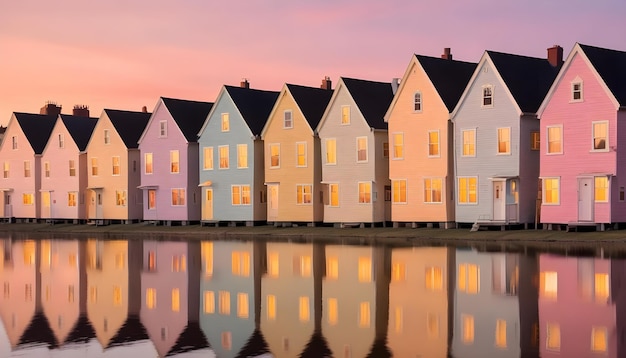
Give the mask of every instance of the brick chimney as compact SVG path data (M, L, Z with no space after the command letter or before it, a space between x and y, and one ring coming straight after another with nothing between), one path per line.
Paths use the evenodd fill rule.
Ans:
M250 89L248 80L244 78L240 83L240 87L243 88Z
M89 117L89 107L86 105L76 105L73 107L73 111L72 113L74 116Z
M49 101L47 101L45 105L40 109L40 114L47 115L59 115L61 112L61 106L58 106L55 102Z
M325 76L324 79L323 79L320 87L321 89L330 90L332 89L332 82L330 78L331 77Z
M552 66L557 67L563 64L563 49L562 47L558 45L554 45L553 47L547 49L547 58L549 62Z
M441 56L442 59L451 60L453 59L453 57L451 53L451 48L444 48L444 52Z
M147 106L143 106L141 112L143 113L147 113Z

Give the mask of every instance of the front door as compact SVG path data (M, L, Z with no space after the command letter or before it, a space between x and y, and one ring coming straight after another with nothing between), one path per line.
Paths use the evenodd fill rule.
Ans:
M269 195L268 202L268 221L272 222L278 220L278 199L279 189L277 184L268 185L268 191Z
M505 221L505 210L506 198L505 181L493 181L493 220L498 221Z
M51 201L51 195L49 191L43 191L42 194L42 218L51 218L51 204L50 199Z
M579 186L578 191L578 221L593 221L593 178L579 178L578 182Z
M96 219L103 219L103 207L102 192L103 191L99 190L97 191L96 192Z
M202 207L202 219L205 220L212 220L214 216L213 213L213 190L210 188L206 188L205 199L205 200Z

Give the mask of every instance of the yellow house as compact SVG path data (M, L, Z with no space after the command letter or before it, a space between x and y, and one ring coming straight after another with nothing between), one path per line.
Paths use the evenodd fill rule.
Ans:
M321 181L321 169L320 140L314 130L318 124L332 95L330 79L326 78L322 84L322 89L289 84L284 85L261 134L261 138L264 142L265 183L267 187L267 221L275 223L303 223L314 224L323 221L323 195Z

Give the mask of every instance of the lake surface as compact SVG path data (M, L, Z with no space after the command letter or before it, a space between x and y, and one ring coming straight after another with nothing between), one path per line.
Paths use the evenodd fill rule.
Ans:
M626 297L626 261L620 257L607 257L602 248L586 254L551 252L499 245L497 251L470 247L378 246L260 240L153 240L138 238L69 238L0 234L0 282L4 288L0 300L0 357L317 357L353 358L370 357L625 357Z

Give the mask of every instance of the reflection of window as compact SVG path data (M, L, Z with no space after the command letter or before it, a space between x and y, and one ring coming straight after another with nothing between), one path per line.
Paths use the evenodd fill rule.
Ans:
M223 315L229 315L230 313L230 292L226 291L219 291L219 313Z
M300 296L302 297L299 297L299 320L302 322L308 322L310 318L310 312L309 297L304 296Z
M594 352L607 352L607 327L600 327L594 326L592 327L591 340L591 350Z
M428 334L429 338L438 338L439 336L439 319L438 315L432 313L428 313L427 316L427 324Z
M549 350L556 350L556 351L560 350L560 325L557 323L547 323L546 336L546 348Z
M404 281L406 276L406 267L405 263L401 262L394 262L392 263L391 272L391 280L394 281Z
M179 312L180 310L180 290L177 288L173 288L171 294L171 308L173 312Z
M272 295L267 295L267 316L268 320L275 320L276 318L276 296Z
M500 348L506 348L507 346L507 332L506 321L499 318L496 322L495 341L495 345Z
M548 271L540 273L540 287L539 289L540 297L544 298L553 299L557 299L558 289L558 279L557 272Z
M474 264L459 264L458 271L458 288L460 292L464 292L470 294L477 294L479 291L479 273L480 271L478 266Z
M433 291L441 291L443 288L443 278L442 269L439 267L428 267L426 269L425 280L427 289Z
M234 251L236 252L232 252L231 256L232 274L236 276L241 276L248 277L250 274L250 252L240 252Z
M327 300L328 306L328 324L333 325L337 324L338 320L338 302L336 298L328 298L328 302Z
M359 327L361 327L366 328L370 326L370 303L368 302L362 302L360 303L359 312Z
M467 315L463 314L462 317L462 339L464 343L473 343L474 339L474 317L470 315Z
M278 277L279 275L279 254L274 252L268 254L268 259L267 266L268 264L267 272L268 270L268 275L272 277Z
M237 296L237 316L240 318L248 318L249 314L249 305L248 294L244 293L238 293Z
M156 271L156 252L154 251L150 251L148 252L147 263L147 267L148 271Z
M146 291L146 306L148 309L152 309L156 308L156 289L152 288L147 288Z
M326 271L326 278L329 279L338 279L338 258L336 257L329 257L327 258Z
M204 294L204 303L203 305L204 309L204 313L209 314L211 314L215 312L215 295L214 291L205 291Z
M371 259L367 257L360 257L358 261L358 278L359 282L371 282L372 278L372 266Z

